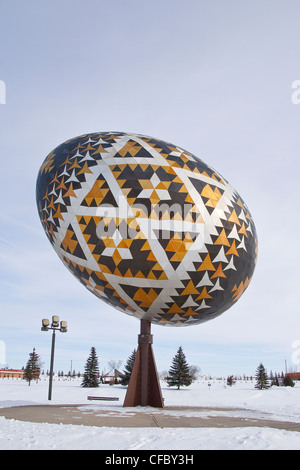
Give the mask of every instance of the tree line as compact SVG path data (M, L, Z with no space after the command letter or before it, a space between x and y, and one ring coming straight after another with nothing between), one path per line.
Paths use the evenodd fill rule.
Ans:
M169 386L176 386L178 390L182 386L189 386L196 379L199 368L195 366L191 366L187 363L185 355L181 346L180 346L177 351L176 355L174 357L170 368L168 372L168 376L165 378ZM99 387L99 362L95 347L92 347L88 358L86 362L85 369L83 376L82 386L88 388ZM123 372L120 377L120 384L125 386L129 384L129 383L137 352L135 348L128 358Z
M256 370L255 377L256 382L254 387L260 390L271 388L269 387L274 386L289 386L293 387L295 384L291 377L287 375L282 372L273 374L272 370L268 376L267 371L262 363L260 363ZM233 375L227 376L227 385L232 386L236 381Z
M193 381L197 379L197 376L200 370L197 366L190 366L187 362L186 357L181 346L180 346L172 361L171 366L166 377L164 377L169 387L174 386L178 389L182 386L187 386L191 385ZM261 362L256 370L255 377L256 382L254 387L260 390L266 389L272 386L294 386L294 381L287 375L275 373L275 376L271 371L269 376L264 366ZM86 364L82 386L85 387L99 387L99 372L98 359L95 348L91 348L91 352ZM120 383L125 386L129 384L130 379L136 355L136 350L134 350L127 360L124 371L120 378ZM227 385L232 386L235 382L234 376L232 375L227 377Z
M199 367L189 365L185 355L180 345L176 354L173 358L171 366L164 379L170 387L174 386L178 389L183 386L189 386L196 380L200 371ZM260 390L266 389L272 386L294 386L294 381L287 374L270 372L269 376L264 366L261 362L256 370L255 377L256 382L255 387ZM85 365L82 383L82 387L91 388L98 387L100 382L99 362L95 347L92 347L88 358ZM33 352L29 354L29 358L26 365L23 378L30 384L32 380L39 378L41 367L41 361L39 356L33 347ZM123 371L118 378L121 385L128 386L136 357L136 348L128 358ZM227 385L232 386L236 381L233 375L227 376ZM120 366L121 361L110 361L111 367ZM75 371L70 372L66 375L76 377ZM64 376L62 371L59 376ZM81 377L80 372L76 376Z

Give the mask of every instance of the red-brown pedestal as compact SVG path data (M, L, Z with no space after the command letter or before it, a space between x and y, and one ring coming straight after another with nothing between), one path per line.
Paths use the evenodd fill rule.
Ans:
M151 333L151 322L147 320L141 320L141 327L140 334L138 337L138 348L134 365L123 406L126 407L142 406L163 407L163 399L154 356L152 348L153 336Z

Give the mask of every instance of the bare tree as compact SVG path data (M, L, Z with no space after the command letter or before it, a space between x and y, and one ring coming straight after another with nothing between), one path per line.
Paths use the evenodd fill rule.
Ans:
M199 376L201 372L201 371L200 367L195 365L191 365L189 368L189 372L191 376L193 381L195 381Z

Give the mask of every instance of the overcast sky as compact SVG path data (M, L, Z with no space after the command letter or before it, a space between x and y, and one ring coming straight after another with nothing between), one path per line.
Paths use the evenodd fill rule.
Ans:
M70 325L68 334L57 334L55 370L69 371L71 360L73 369L82 371L92 346L96 347L101 369L108 370L107 361L122 359L123 364L136 346L139 324L137 320L108 306L84 288L63 265L48 241L39 220L35 199L35 187L38 170L46 155L59 144L72 137L90 132L117 131L140 133L171 142L197 155L220 173L235 187L250 209L258 232L259 248L258 263L251 284L236 305L213 321L200 325L181 328L153 326L155 356L159 371L168 369L179 346L183 347L188 363L199 366L204 374L220 375L241 374L252 375L261 361L269 371L282 371L286 366L297 370L295 342L300 339L299 238L300 231L299 192L300 105L295 98L294 82L300 79L300 5L298 0L255 0L251 2L236 0L152 0L147 2L142 0L0 0L0 164L1 174L0 197L0 269L1 279L0 312L0 357L11 368L22 368L34 346L44 363L44 369L49 369L51 333L40 332L41 319L57 314Z

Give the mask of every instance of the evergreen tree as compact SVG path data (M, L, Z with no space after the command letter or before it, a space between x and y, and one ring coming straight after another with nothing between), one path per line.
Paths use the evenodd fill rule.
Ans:
M35 352L35 348L33 348L33 352L29 354L29 358L27 362L26 366L24 370L24 374L23 378L28 381L28 385L30 386L31 380L36 379L38 379L40 374L40 359L39 355Z
M256 379L256 381L255 388L260 389L260 390L269 388L269 385L267 373L262 363L261 362L257 368L255 377Z
M192 377L190 373L190 368L186 360L185 355L181 346L180 346L176 354L173 359L171 367L169 371L167 380L168 386L177 386L177 390L182 386L189 386L192 382Z
M272 384L272 383L275 379L274 374L273 376L273 372L271 369L269 375L269 379L271 382L271 386Z
M289 386L294 387L295 384L291 377L287 375L286 374L283 380L283 385L285 386Z
M91 350L90 354L87 360L85 367L85 371L83 376L83 380L81 386L87 388L95 388L99 386L99 380L98 382L99 374L99 369L98 358L97 356L95 347L92 347Z
M125 385L125 386L129 384L130 379L134 364L136 356L137 351L134 348L134 350L127 360L127 361L125 365L125 369L120 381L121 385Z
M271 386L279 386L279 382L277 373L275 371L275 377L274 375L271 381Z

